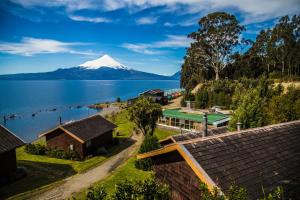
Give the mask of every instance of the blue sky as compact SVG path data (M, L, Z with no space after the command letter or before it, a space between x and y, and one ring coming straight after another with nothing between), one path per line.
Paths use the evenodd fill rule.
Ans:
M185 35L198 29L197 22L199 18L211 12L224 11L234 14L247 29L243 34L244 37L254 39L259 30L272 26L280 16L298 14L300 13L300 0L207 0L83 0L53 0L49 1L33 0L1 0L0 5L0 74L6 74L26 72L39 72L50 71L60 68L72 67L107 54L128 67L144 71L167 75L173 74L180 69L186 49L191 42Z

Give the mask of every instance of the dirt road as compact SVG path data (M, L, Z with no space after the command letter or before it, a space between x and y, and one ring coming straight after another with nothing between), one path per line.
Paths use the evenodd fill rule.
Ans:
M103 179L106 177L126 160L134 155L136 151L140 145L142 141L142 134L137 136L135 135L131 138L137 142L112 157L99 166L88 171L84 173L75 175L71 177L67 178L63 184L49 190L33 199L53 200L57 200L66 199L74 193L78 192L84 189L89 187L90 185Z

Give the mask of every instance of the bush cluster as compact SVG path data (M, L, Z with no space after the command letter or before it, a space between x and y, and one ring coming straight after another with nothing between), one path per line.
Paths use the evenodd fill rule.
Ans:
M56 158L74 160L79 160L80 158L76 151L66 150L59 149L55 148L46 148L46 146L39 144L27 144L25 147L25 152L30 154L37 155L47 155L47 156Z
M65 150L54 148L50 148L52 149L48 149L46 153L49 157L52 157L62 159L76 160L80 160L80 158L76 151L69 150Z
M289 87L285 92L283 87L280 83L276 86L271 82L262 76L258 82L257 86L249 89L241 89L236 92L234 96L234 103L232 107L236 110L235 111L230 121L229 126L231 130L235 130L237 122L241 122L244 128L252 128L259 127L267 125L291 121L295 120L300 119L300 88L293 86Z
M25 152L30 153L28 154L39 155L45 155L47 150L45 146L40 144L27 144L25 147Z
M90 188L86 194L86 199L91 200L105 200L103 199L110 200L169 200L169 189L168 185L155 181L155 179L152 175L152 177L146 179L142 181L133 181L125 180L116 184L115 187L115 192L109 196L107 194L103 186L98 187Z
M147 152L160 148L160 145L156 136L154 135L152 136L148 134L145 137L143 142L139 150L139 153L143 153ZM147 171L151 170L152 166L152 162L150 158L146 158L144 159L136 160L135 163L136 168Z

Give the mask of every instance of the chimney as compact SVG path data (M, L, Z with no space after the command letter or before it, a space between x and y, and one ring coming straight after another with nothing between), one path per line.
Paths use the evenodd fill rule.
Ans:
M203 130L202 137L206 137L207 135L207 113L205 112L203 116L203 120L202 125Z
M241 126L242 124L243 123L239 122L235 124L237 125L237 131L240 131L241 130Z
M6 124L6 116L3 116L3 120L5 126Z
M59 125L62 125L62 119L60 115L59 118Z

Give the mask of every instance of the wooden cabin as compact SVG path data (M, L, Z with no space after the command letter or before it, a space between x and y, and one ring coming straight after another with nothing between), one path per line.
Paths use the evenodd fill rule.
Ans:
M98 149L102 147L107 147L111 145L113 136L112 135L113 130L117 126L110 122L99 115L95 115L84 119L61 125L52 130L40 135L40 137L46 137L46 143L48 148L54 148L66 150L69 149L77 152L81 159L84 159L87 155L91 155L95 154Z
M0 160L1 164L0 171L0 185L2 185L2 183L6 183L10 176L15 172L17 167L16 156L16 148L21 146L25 144L22 140L7 129L4 126L0 125Z
M140 96L143 96L151 98L153 102L163 104L161 105L165 105L169 102L168 101L167 97L164 96L164 91L160 89L150 89L152 90L148 90L140 94Z
M200 198L201 192L199 189L199 183L202 182L206 184L210 190L217 187L221 192L225 193L232 184L246 188L247 192L247 199L255 199L263 197L263 190L267 194L279 186L283 186L285 199L295 199L300 193L300 120L296 121L233 132L223 133L206 137L186 138L183 140L174 140L160 149L138 155L138 159L149 158L153 161L153 168L158 179L169 184L171 191L171 198L177 200L195 200Z

